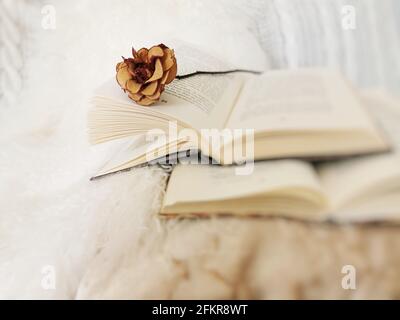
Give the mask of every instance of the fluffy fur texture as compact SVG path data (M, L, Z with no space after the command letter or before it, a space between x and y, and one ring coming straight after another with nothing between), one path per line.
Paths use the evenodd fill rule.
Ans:
M166 2L154 1L118 1L108 2L78 1L72 2L23 2L13 16L20 16L19 25L24 60L23 71L13 70L23 76L23 87L17 92L1 87L17 99L16 103L2 103L0 107L0 282L0 298L74 298L81 280L96 256L105 250L114 269L118 267L118 257L133 246L139 246L142 232L154 233L149 228L160 223L152 216L158 212L164 187L165 174L157 168L145 168L93 182L88 179L118 147L118 142L92 148L87 142L86 123L88 101L96 87L115 74L115 62L130 51L131 46L148 46L166 40L159 30L172 37L179 31L186 39L195 40L199 45L210 43L207 38L220 22L219 29L236 31L237 39L246 40L248 32L237 22L225 18L222 5L214 5L217 21L208 23L207 33L199 27L205 20L207 8L199 2L189 4L185 1ZM55 30L42 28L42 8L46 5L53 5L56 15L56 26ZM56 273L56 290L43 290L42 283L47 266L52 266ZM237 53L233 39L217 39L220 46L215 49L222 55L226 50ZM233 63L241 56L230 54ZM13 62L11 56L4 60L5 64ZM201 11L202 20L195 17ZM191 30L182 26L192 25Z
M88 272L81 283L77 298L106 298L135 299L139 298L154 299L238 299L334 299L400 298L399 275L400 257L397 251L393 251L400 243L399 228L363 226L365 227L317 225L278 219L230 219L220 219L174 222L163 224L160 230L153 228L144 234L140 242L125 247L123 253L104 252L97 256ZM356 290L343 290L342 285L342 267L351 264L356 270Z
M114 65L120 55L129 52L130 45L146 46L164 41L159 29L169 35L176 35L206 45L213 41L213 49L221 55L228 53L232 63L249 55L237 50L238 43L253 41L248 31L257 29L248 7L240 0L226 11L226 1L174 1L170 2L158 1L95 1L24 3L20 24L24 57L23 84L15 103L0 105L0 298L250 298L370 298L399 297L399 283L400 255L394 250L400 243L398 229L379 227L342 227L310 225L284 220L252 220L231 218L187 221L161 221L157 216L165 186L166 174L158 168L143 168L91 182L87 179L118 147L118 143L90 148L87 142L86 125L87 102L94 88L114 73ZM348 291L341 289L341 269L344 264L353 264L357 269L357 291ZM46 30L41 27L43 4L52 4L56 10L56 30ZM46 290L42 285L47 265L55 270L55 290ZM217 31L236 37L209 37ZM209 9L212 3L212 17Z

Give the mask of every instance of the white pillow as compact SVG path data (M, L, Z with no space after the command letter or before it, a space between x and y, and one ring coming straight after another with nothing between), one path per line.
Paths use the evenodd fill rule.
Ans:
M267 56L261 47L256 36L252 33L254 20L239 8L224 0L182 1L176 0L167 2L162 1L145 3L147 10L152 13L155 24L147 23L151 28L147 27L130 39L140 44L142 43L148 46L160 42L164 42L168 39L180 39L193 44L216 55L237 68L256 70L265 70L268 66ZM129 49L130 42L123 45Z

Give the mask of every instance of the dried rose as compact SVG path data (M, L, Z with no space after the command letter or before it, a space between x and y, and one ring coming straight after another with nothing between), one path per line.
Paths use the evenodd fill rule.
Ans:
M145 48L135 51L132 47L132 52L133 58L125 58L116 65L116 79L121 88L128 93L128 96L137 103L144 106L148 106L159 100L161 94L164 90L165 85L171 83L176 76L177 70L177 65L174 51L163 44L160 44L149 49Z

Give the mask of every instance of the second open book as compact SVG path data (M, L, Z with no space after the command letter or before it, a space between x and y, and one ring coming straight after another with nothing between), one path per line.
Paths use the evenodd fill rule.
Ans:
M309 162L298 160L277 160L256 162L252 173L247 175L238 175L235 166L179 165L172 172L164 200L161 214L176 216L206 216L214 214L255 215L281 215L296 218L315 220L356 221L400 220L400 101L380 91L370 91L362 94L363 101L384 128L394 148L391 153L358 157L313 165Z
M172 123L176 123L178 132L188 127L198 134L196 145L191 138L179 136L174 140L163 143L146 144L142 149L126 147L96 174L101 175L133 167L181 149L200 148L203 154L211 157L221 164L233 164L232 157L225 157L230 146L222 144L218 149L204 142L203 129L254 129L254 147L249 155L256 160L284 158L323 158L363 154L388 150L389 145L381 131L377 127L350 84L339 73L322 69L290 70L268 71L260 75L238 74L212 75L198 75L184 79L174 81L167 89L158 105L151 107L144 107L136 105L125 95L113 80L105 84L93 99L94 107L89 114L89 128L90 138L93 143L99 143L119 138L142 135L156 128L168 133Z

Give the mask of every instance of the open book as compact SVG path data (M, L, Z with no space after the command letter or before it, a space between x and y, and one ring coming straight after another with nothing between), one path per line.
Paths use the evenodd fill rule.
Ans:
M213 214L258 215L282 215L294 218L318 220L355 221L400 220L400 102L379 91L362 93L362 99L379 121L394 146L394 150L390 153L321 163L316 165L300 160L273 160L254 163L254 173L247 175L235 175L235 166L179 165L172 172L164 200L162 215L192 215L201 216Z
M321 69L272 70L258 75L242 73L235 73L220 75L197 75L187 78L173 81L165 90L158 105L150 107L144 107L134 104L122 91L113 79L98 90L92 101L94 105L88 116L90 141L94 144L125 137L143 135L156 128L168 134L168 139L154 139L139 148L127 146L96 174L101 175L122 170L142 164L171 153L189 149L200 149L203 155L209 156L221 164L238 163L233 156L239 144L242 149L240 161L285 158L317 158L363 154L388 150L388 143L375 125L352 88L341 75L333 71ZM204 129L228 130L239 133L217 143L204 134ZM190 129L195 135L169 134L172 125L179 134Z

